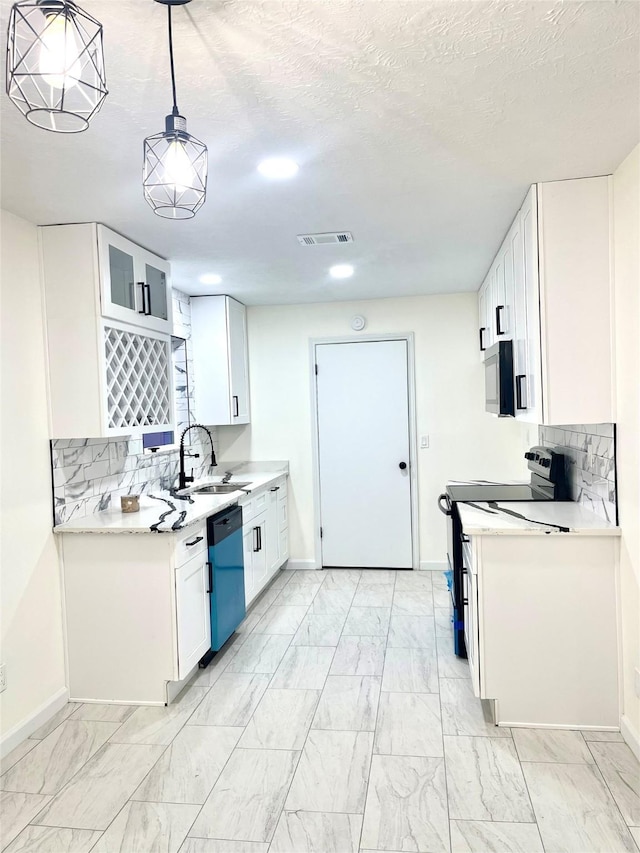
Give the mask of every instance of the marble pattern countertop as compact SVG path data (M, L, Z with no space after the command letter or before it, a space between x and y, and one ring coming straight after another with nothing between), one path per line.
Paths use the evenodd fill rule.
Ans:
M245 482L250 481L250 485L241 490L222 495L192 494L193 503L170 495L168 491L156 490L152 494L170 501L176 508L159 527L158 532L165 533L181 532L185 528L235 504L245 495L247 490L258 491L284 475L288 475L288 462L262 463L257 471L255 463L224 465L219 466L221 474L201 479L187 489L185 493L198 486L221 481L225 470L233 470L232 481ZM55 534L104 533L151 533L150 526L158 522L161 515L171 509L162 500L154 500L150 495L144 494L140 496L140 512L124 513L118 508L106 510L54 526ZM171 528L183 510L186 515L176 532Z
M469 503L459 502L457 505L463 529L467 535L540 535L557 534L604 535L617 536L621 535L621 529L575 502L545 501L513 502L477 502ZM524 518L517 517L509 513L516 513Z

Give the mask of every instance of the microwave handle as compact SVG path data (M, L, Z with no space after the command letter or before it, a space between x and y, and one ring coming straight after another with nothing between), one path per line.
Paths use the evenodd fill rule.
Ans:
M515 376L516 403L516 410L526 410L527 408L526 402L523 406L522 397L522 381L526 379L526 374L520 374Z
M449 497L445 492L438 497L438 506L441 512L447 516L451 516L451 503ZM446 503L446 509L443 505L443 501Z

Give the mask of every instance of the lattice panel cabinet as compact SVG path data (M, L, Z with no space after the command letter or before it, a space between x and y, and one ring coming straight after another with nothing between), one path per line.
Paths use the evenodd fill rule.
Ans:
M42 250L52 418L51 438L108 437L174 429L174 407L170 333L107 317L101 312L99 248L94 223L69 226L47 226L39 229Z
M156 338L133 331L104 326L107 411L107 429L119 429L167 425L171 420L171 376L169 342L164 338Z

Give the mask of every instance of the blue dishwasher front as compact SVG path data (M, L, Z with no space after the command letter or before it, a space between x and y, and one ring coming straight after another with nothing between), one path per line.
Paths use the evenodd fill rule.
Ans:
M207 524L210 576L209 583L211 622L211 649L218 652L244 618L246 613L245 600L242 525L242 509L237 505L208 518Z

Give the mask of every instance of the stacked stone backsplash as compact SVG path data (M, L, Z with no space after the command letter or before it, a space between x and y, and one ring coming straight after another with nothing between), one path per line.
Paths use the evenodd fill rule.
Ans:
M116 438L68 438L54 439L51 443L53 478L54 518L56 524L113 507L119 508L120 495L149 493L176 485L179 464L178 451L143 452L143 437L120 437ZM189 423L193 423L193 363L190 343L191 333L190 296L174 290L173 295L174 330L173 347L174 384L176 406L176 443L181 432ZM189 436L190 452L199 453L199 458L187 457L185 465L188 472L193 468L195 477L209 474L210 446L206 435L194 429ZM215 452L219 455L217 428L210 426Z
M572 499L583 504L598 515L615 524L617 519L616 463L615 454L615 425L610 423L603 424L546 426L539 426L539 440L541 445L553 448L567 456L569 465L569 477Z

